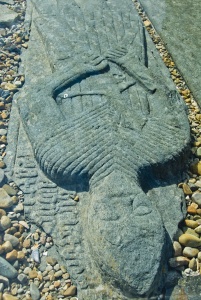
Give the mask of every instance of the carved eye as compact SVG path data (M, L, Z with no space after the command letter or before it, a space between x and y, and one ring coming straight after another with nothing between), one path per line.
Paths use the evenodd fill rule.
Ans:
M122 74L113 74L113 76L117 79L122 79L122 80L126 77Z

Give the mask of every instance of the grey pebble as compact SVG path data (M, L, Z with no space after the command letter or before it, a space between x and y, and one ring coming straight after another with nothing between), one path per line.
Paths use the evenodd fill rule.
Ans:
M198 204L199 207L201 207L201 193L193 193L192 198L193 201L197 204Z
M27 284L28 280L27 276L25 274L21 273L22 274L19 274L17 278L20 283L24 285L25 284Z
M46 268L47 273L48 272L52 270L54 268L50 265L49 264Z
M2 186L4 184L5 176L4 170L0 168L0 186ZM0 130L1 130L1 129L0 128Z
M0 283L2 283L4 285L9 286L9 279L6 277L0 275Z
M8 241L13 245L11 246L16 247L19 243L19 239L16 237L10 234L5 234L4 237L4 241Z
M20 294L24 293L24 289L23 288L19 288L17 291L18 294Z
M8 262L4 259L5 258L0 257L0 275L4 276L10 279L11 279L15 278L18 274L17 270Z
M32 299L33 300L39 300L40 298L40 292L37 287L34 283L31 283L30 286L30 291Z
M7 135L7 130L5 129L0 129L0 135Z
M60 267L59 263L58 265L57 263L54 267L55 272L56 271L59 271Z
M24 274L28 275L31 270L31 268L30 267L26 267L24 270Z

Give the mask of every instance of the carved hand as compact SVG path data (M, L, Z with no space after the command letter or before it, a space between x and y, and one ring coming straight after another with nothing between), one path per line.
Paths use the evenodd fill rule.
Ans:
M111 61L121 66L122 66L125 61L131 59L131 51L128 51L125 47L121 46L118 47L114 49L110 49L106 54L106 58ZM133 53L132 51L132 55L133 57Z
M108 63L105 57L101 56L97 54L88 54L90 55L86 55L82 56L81 61L81 65L87 73L88 72L95 72L103 70L108 66Z

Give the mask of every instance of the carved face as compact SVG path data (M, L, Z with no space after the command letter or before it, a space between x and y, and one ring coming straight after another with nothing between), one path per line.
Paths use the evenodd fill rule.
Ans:
M146 287L155 285L159 275L158 274L162 262L161 253L163 249L165 239L163 225L160 215L147 196L138 186L133 183L121 173L114 172L104 179L101 185L94 189L91 193L91 198L89 207L87 208L89 237L94 260L99 266L104 275L110 278L115 278L113 284L118 282L118 286L132 295L143 295L147 293Z

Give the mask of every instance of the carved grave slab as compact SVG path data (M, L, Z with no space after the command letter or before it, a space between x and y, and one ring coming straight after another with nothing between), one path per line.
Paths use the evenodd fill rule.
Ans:
M25 211L26 217L53 237L57 250L55 254L61 257L78 288L78 299L134 299L148 296L159 291L163 287L167 269L167 261L171 254L171 241L177 230L178 222L184 217L185 209L182 196L176 185L182 173L183 163L188 151L189 139L189 127L185 109L166 68L143 26L131 0L107 0L78 0L74 1L54 0L45 1L33 0L27 10L27 23L30 27L30 36L29 47L22 58L25 68L26 83L13 105L11 118L7 159L9 175L21 188L25 194ZM73 200L77 193L79 197L79 203Z

